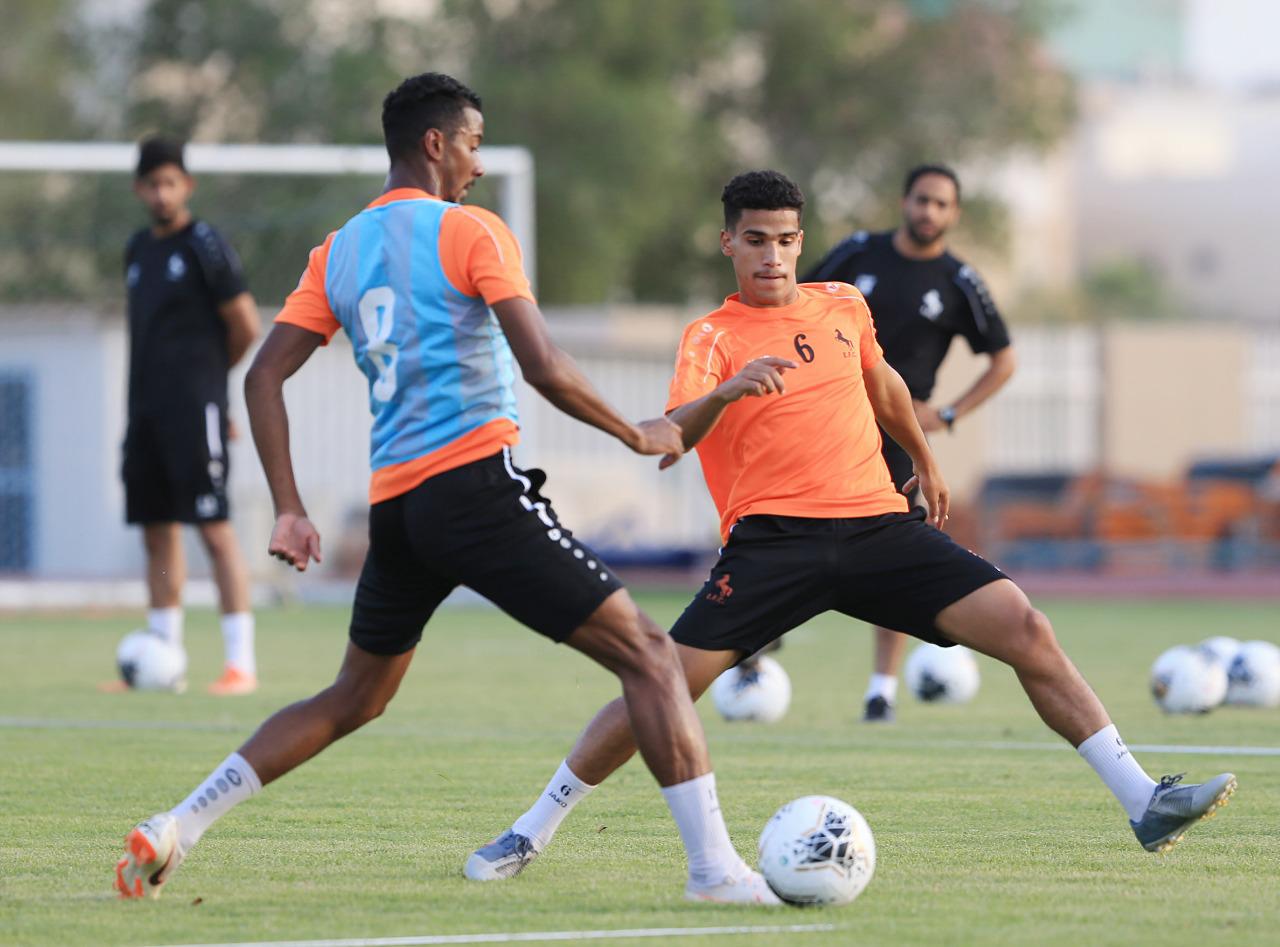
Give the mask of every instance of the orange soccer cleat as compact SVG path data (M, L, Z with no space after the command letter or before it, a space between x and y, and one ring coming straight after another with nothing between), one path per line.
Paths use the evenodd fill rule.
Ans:
M235 696L253 693L258 687L257 677L231 665L227 664L219 679L208 686L208 693L217 696Z

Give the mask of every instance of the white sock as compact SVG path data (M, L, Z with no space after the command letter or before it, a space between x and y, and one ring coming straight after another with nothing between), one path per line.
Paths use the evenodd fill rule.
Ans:
M184 614L182 606L176 606L165 608L153 608L147 610L147 622L148 628L151 632L160 636L170 643L179 647L183 646Z
M256 664L254 643L255 637L255 622L252 612L243 612L222 615L221 621L226 663L251 676L256 676Z
M555 833L566 816L595 786L584 783L572 772L566 760L561 764L543 792L526 813L519 817L513 825L513 831L532 840L536 849L540 852L549 845Z
M742 862L729 838L717 797L714 772L661 789L679 829L687 854L690 880L699 885L712 885L721 883L728 875L733 874Z
M237 753L232 753L181 803L169 812L179 821L179 850L186 855L211 825L234 806L256 794L262 788L258 776L246 760Z
M891 704L896 700L898 684L898 679L896 675L873 673L870 678L868 689L863 701L870 700L878 696L882 697Z
M1146 811L1156 784L1136 761L1119 735L1115 725L1109 725L1085 740L1078 748L1078 752L1095 771L1125 809L1131 821L1138 821Z

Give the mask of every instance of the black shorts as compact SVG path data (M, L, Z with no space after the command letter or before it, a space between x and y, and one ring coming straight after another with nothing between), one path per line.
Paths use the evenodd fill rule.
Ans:
M349 638L360 648L378 654L401 654L415 647L429 618L443 599L459 584L469 587L533 630L561 643L622 585L596 554L559 523L549 501L538 492L546 479L543 471L516 469L506 449L495 455L433 476L407 493L373 505L370 511L370 545L355 595Z
M227 520L229 513L227 486L229 467L227 449L227 424L225 406L215 402L202 405L174 405L160 412L139 413L129 418L123 453L122 475L126 496L126 520L130 525L174 522L199 523Z
M704 650L737 650L750 655L814 616L831 610L944 646L952 645L935 626L936 616L949 605L1005 575L989 563L953 542L946 534L926 524L924 510L860 518L820 519L767 515L746 516L737 523L708 580L672 628L671 637L679 643Z

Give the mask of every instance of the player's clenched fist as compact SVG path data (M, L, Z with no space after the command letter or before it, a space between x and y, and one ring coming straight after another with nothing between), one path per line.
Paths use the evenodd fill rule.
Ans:
M305 571L312 558L319 564L322 560L319 533L307 517L297 514L285 513L278 516L271 537L268 550L269 554L292 565L300 572Z
M636 453L644 455L673 455L678 458L685 450L680 426L664 416L640 422L636 426L637 434L629 445Z
M783 371L798 368L797 363L784 358L772 356L765 356L751 361L742 370L725 382L717 389L717 393L727 402L733 402L745 396L759 397L775 393L781 395L786 391L782 376Z

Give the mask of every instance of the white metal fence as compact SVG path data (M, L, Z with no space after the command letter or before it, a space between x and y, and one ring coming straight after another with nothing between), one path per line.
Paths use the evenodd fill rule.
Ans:
M9 380L0 419L23 412L22 424L6 421L0 429L0 464L5 495L0 545L14 539L6 570L41 576L137 576L141 566L140 542L122 524L122 492L118 478L127 352L122 321L85 312L0 312L6 340L0 351L0 374ZM525 387L519 393L524 431L516 462L545 469L549 475L548 493L565 522L592 543L613 549L715 548L718 523L694 456L661 473L654 458L638 458L608 437L560 414ZM1016 334L1021 367L1012 383L990 404L983 450L985 472L1082 471L1098 463L1105 383L1102 334L1083 328L1023 328ZM367 500L369 415L365 380L352 363L348 343L339 335L286 385L294 456L303 497L331 545L359 530ZM609 400L631 418L653 417L663 411L675 341L661 326L644 345L613 343L597 332L589 343L556 333ZM1238 329L1252 356L1243 378L1219 378L1212 384L1241 386L1239 409L1247 419L1240 453L1280 451L1280 331ZM246 432L232 447L232 490L236 524L255 554L249 559L261 567L271 564L256 552L270 531L271 510L260 468ZM232 414L245 426L237 373L232 382ZM198 572L203 556L191 561Z

